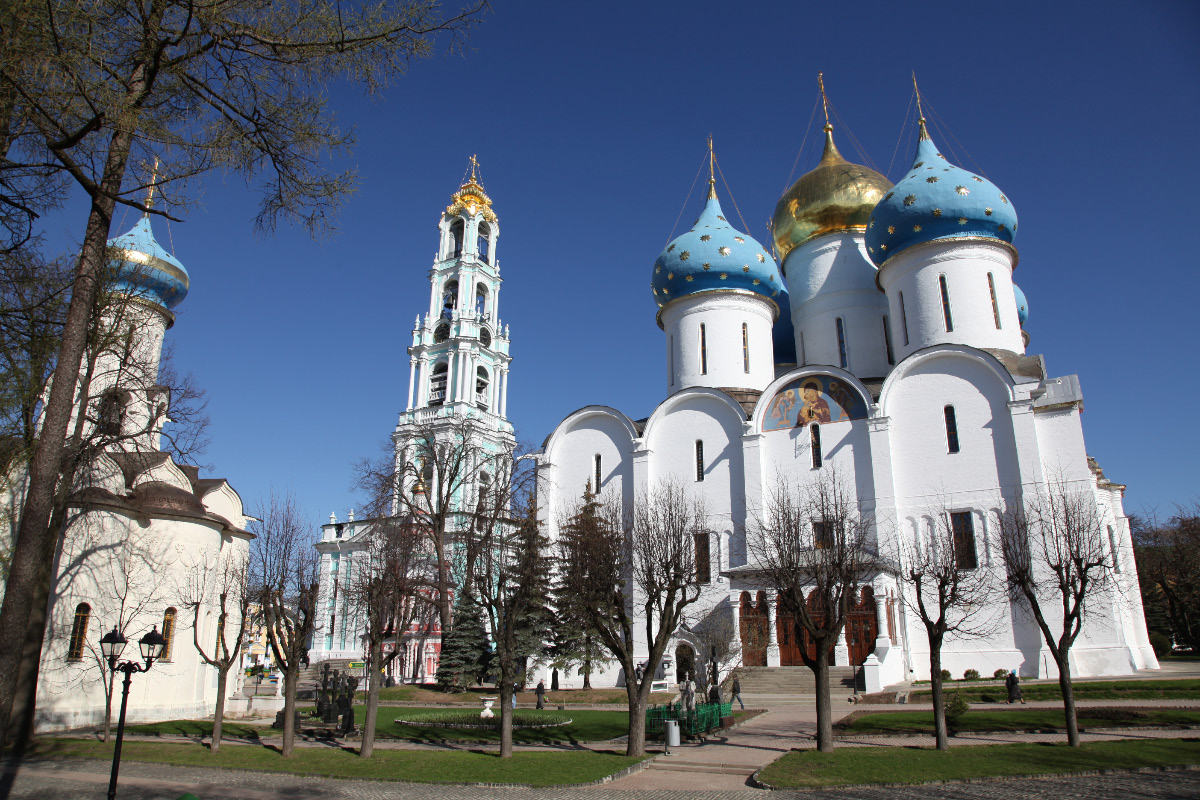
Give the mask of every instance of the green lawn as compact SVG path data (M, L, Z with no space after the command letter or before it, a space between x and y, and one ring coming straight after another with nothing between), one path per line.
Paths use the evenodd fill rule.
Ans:
M1200 679L1174 680L1098 681L1080 681L1074 683L1074 695L1077 700L1092 699L1108 700L1117 699L1200 699ZM1003 684L998 682L996 686L958 686L948 682L945 687L948 692L958 692L969 702L977 703L986 702L1004 703L1008 699ZM1023 697L1027 700L1046 701L1061 700L1061 693L1057 683L1044 684L1022 684ZM927 691L919 691L910 695L910 702L930 702L931 694Z
M560 742L580 743L605 741L626 735L628 731L628 712L615 710L571 710L564 712L546 710L545 714L557 717L564 713L572 719L572 723L546 728L516 729L513 733L514 742L521 744ZM396 723L397 718L416 713L443 710L436 708L381 706L378 710L376 733L377 739L404 739L423 743L456 742L485 743L500 742L500 730L446 728ZM211 736L212 720L178 720L127 726L126 730L132 734ZM282 732L266 726L255 726L228 722L222 727L226 734L254 739L278 737ZM355 706L356 724L361 728L365 715L364 706ZM541 713L533 709L521 709L522 713L535 717Z
M591 782L629 767L641 760L610 752L579 751L557 752L518 752L510 759L501 759L495 754L464 751L445 752L377 750L370 759L361 759L353 749L298 748L292 758L284 760L274 748L244 745L224 747L215 756L203 744L126 741L122 747L122 760L193 766L237 768L333 777L431 783L515 783L539 786ZM41 739L32 755L45 758L81 758L111 760L112 746L93 741L60 739Z
M962 716L954 729L960 731L1015 731L1033 729L1059 729L1064 727L1064 715L1061 709L1031 709L1027 710L971 710ZM1081 727L1121 727L1183 725L1200 725L1200 709L1089 709L1078 709L1078 722ZM871 713L856 718L841 727L844 732L857 734L881 734L934 733L933 710Z
M861 784L865 782L892 783L917 783L929 781L1077 772L1105 768L1127 768L1200 764L1200 739L1154 739L1090 743L1079 748L1071 748L1063 744L1015 744L956 747L944 752L929 748L896 747L880 748L842 747L829 754L809 750L790 752L763 769L759 777L764 783L781 788L804 788Z

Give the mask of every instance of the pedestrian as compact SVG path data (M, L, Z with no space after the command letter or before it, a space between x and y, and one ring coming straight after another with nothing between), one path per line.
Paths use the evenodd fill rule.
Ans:
M536 701L536 708L540 710L545 708L545 698L546 690L544 680L539 680L535 692L537 700Z
M739 704L740 708L744 710L745 707L741 697L741 687L739 678L735 673L731 687L731 705L735 698Z
M685 680L683 684L681 693L685 711L689 714L695 712L695 699L696 685L692 678L691 673L687 673Z
M1027 704L1023 698L1019 683L1019 679L1015 670L1011 670L1005 681L1008 697L1007 704L1012 704L1018 700L1022 704Z
M513 684L512 701L512 708L515 710L517 707L517 694L520 688L519 684Z

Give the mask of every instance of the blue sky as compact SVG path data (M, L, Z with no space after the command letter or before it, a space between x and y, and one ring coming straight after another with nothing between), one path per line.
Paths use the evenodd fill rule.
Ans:
M725 178L752 236L767 244L766 223L781 192L820 157L819 118L804 137L817 100L816 74L824 71L842 153L895 179L912 163L911 71L940 123L931 132L955 162L988 176L1012 199L1020 217L1018 282L1030 300L1030 353L1044 353L1051 375L1078 373L1084 390L1087 445L1111 479L1128 484L1127 510L1170 507L1200 497L1195 456L1200 440L1187 399L1200 393L1195 353L1197 155L1200 7L1190 2L1086 3L574 3L497 0L462 56L438 52L372 102L355 89L332 87L333 105L359 138L350 163L361 172L360 191L346 204L337 236L319 243L286 226L271 238L255 238L251 225L257 199L240 178L210 177L184 224L156 221L157 237L189 268L193 286L170 333L178 364L208 389L212 445L203 460L232 482L252 508L274 488L294 491L315 524L354 505L352 463L379 454L406 403L410 333L416 314L425 312L439 216L475 152L500 221L501 316L511 327L513 362L507 408L521 438L538 444L567 413L589 403L613 404L635 418L647 415L666 394L665 351L648 285L653 261L672 235L684 231L701 208L703 181L687 196L712 134ZM81 235L85 209L78 203L49 232L66 246ZM721 181L720 196L737 227L743 227ZM135 222L130 214L116 224L121 233Z

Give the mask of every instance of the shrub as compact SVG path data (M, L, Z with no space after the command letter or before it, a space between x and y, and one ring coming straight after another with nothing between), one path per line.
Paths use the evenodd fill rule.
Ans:
M968 669L964 671L963 679L969 681L980 680L980 674L977 670L973 669Z
M969 709L969 704L957 691L948 695L944 702L944 711L948 727L955 727L960 719Z
M1171 645L1169 637L1162 633L1157 631L1153 631L1149 633L1149 640L1156 656L1160 658L1171 651Z
M952 680L952 676L951 672L947 669L943 669L941 672L941 677L943 681L948 681Z
M1006 677L1008 674L1008 670L1001 668L994 671L993 678L1001 679Z

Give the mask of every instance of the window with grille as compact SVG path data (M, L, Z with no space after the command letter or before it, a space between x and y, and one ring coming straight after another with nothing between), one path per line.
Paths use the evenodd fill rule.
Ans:
M815 549L827 549L834 546L834 540L835 526L834 522L827 520L813 521L812 525L813 529L813 544Z
M813 469L822 467L822 453L820 427L818 423L812 423L810 426L810 447L812 454L812 465Z
M994 282L993 273L989 272L987 276L990 296L994 317L995 327L1001 330L1001 322L997 299Z
M80 660L83 655L91 609L87 603L79 603L76 608L67 657L68 660Z
M745 375L750 373L750 360L748 340L748 327L747 323L742 323L742 339L743 349L744 371Z
M909 346L909 336L903 292L899 292L899 302L902 320L902 324L903 342L905 346Z
M836 329L840 366L844 369L848 367L848 356L844 326L842 318L836 318Z
M173 636L175 632L177 611L175 607L170 607L165 611L163 620L161 633L166 643L160 657L160 661L171 661L173 646Z
M959 452L960 448L955 409L952 405L946 405L944 408L948 452L952 454Z
M939 279L945 328L946 332L953 332L953 325L946 275L940 275Z
M695 533L694 537L695 557L695 574L697 582L701 584L707 584L711 582L711 557L709 537L707 533Z
M595 491L598 495L601 489L602 469L602 458L600 454L595 454L594 459L594 483Z
M707 359L706 336L706 329L703 323L699 327L700 363L700 374L707 375Z
M705 470L703 444L702 440L696 440L695 445L696 477L696 481L700 482L704 480L704 474Z
M892 344L888 318L885 314L882 318L884 343L887 362L890 366L895 364Z
M956 563L960 569L975 569L977 565L975 534L972 514L969 510L962 512L954 512L950 514L955 551Z

